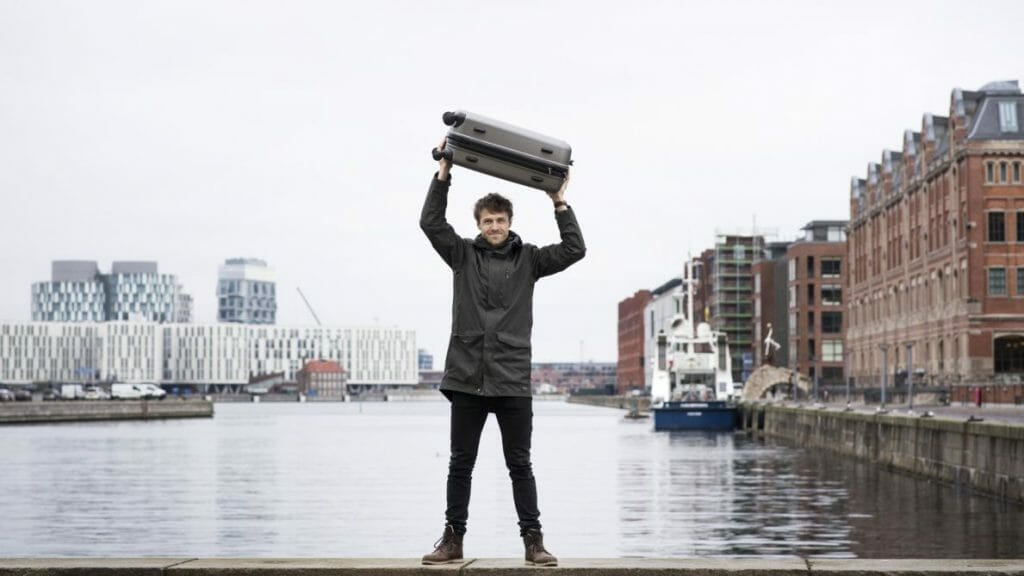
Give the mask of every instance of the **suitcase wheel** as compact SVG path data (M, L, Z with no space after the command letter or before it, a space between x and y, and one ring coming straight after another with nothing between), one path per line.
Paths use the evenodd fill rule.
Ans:
M435 161L440 161L443 157L451 162L453 155L450 149L439 150L435 147L432 151L432 156Z
M443 123L448 126L452 126L457 127L461 125L465 120L465 114L460 112L445 112L442 116Z

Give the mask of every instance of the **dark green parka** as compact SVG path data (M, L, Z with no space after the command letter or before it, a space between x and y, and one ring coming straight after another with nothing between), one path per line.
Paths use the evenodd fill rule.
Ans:
M555 214L562 242L541 248L524 242L511 230L505 243L493 247L480 235L474 240L460 238L446 219L447 196L451 181L440 181L434 176L422 212L420 225L434 248L453 271L452 326L441 390L463 392L486 396L531 396L531 344L533 289L537 279L562 271L585 256L585 245L572 208Z

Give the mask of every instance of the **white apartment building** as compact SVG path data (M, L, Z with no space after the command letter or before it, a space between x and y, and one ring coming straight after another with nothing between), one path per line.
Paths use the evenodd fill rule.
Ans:
M374 386L412 386L418 383L417 355L415 331L398 328L375 327L361 328L257 326L237 324L160 324L148 322L67 323L34 322L30 323L0 323L0 383L14 384L104 381L149 382L166 385L192 385L204 390L214 386L247 384L252 377L282 372L286 381L294 381L297 373L308 360L335 360L345 368L349 385Z
M681 293L682 280L678 277L670 280L652 291L652 296L644 311L644 358L646 359L644 369L644 380L645 388L650 389L653 372L653 364L652 360L657 358L657 335L663 329L667 335L670 328L669 324L673 316L681 311L681 300L674 295Z

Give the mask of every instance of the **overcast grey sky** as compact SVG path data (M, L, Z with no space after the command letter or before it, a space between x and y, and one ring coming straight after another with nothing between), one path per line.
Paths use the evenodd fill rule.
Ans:
M195 299L195 322L214 322L217 266L227 257L263 257L277 270L279 323L313 324L294 288L300 285L325 323L337 325L396 325L416 329L420 345L443 359L450 321L450 273L417 228L421 204L434 168L428 151L444 134L440 112L461 107L570 141L576 163L567 199L575 208L590 251L584 261L537 286L533 354L536 361L616 360L617 303L638 289L655 287L679 272L683 258L711 244L716 229L772 228L789 238L810 219L846 219L849 178L880 158L883 148L901 149L903 129L919 129L922 113L947 114L951 88L975 89L994 79L1024 79L1024 2L690 2L394 1L0 1L0 320L30 319L30 284L49 278L51 259L95 259L107 270L112 260L150 259L178 277ZM515 202L514 230L539 246L559 239L549 200L542 193L455 168L448 219L464 237L475 235L471 203L486 192L503 191Z

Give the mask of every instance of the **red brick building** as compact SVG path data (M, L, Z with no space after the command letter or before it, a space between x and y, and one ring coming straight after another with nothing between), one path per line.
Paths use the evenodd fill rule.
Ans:
M618 353L617 376L617 393L624 394L631 390L643 390L645 362L644 353L644 310L651 297L651 292L647 290L640 290L630 297L620 302L618 306Z
M768 333L768 323L772 325L772 339L779 344L779 348L772 354L772 366L787 366L789 358L788 290L787 277L788 263L787 256L788 242L773 242L765 244L760 258L756 260L753 266L754 284L753 301L754 367L764 364L764 340Z
M847 337L851 375L857 384L877 385L884 369L890 385L899 371L907 370L909 351L918 382L957 385L1019 382L1024 373L1024 133L1021 129L1024 99L1016 81L987 84L978 91L952 90L948 118L925 113L919 132L906 130L902 152L884 151L881 164L869 164L866 179L854 178L851 184L848 249L849 277L849 326Z
M346 377L344 368L337 362L333 361L316 360L307 362L296 374L299 392L310 396L327 397L344 397Z
M844 383L844 361L845 307L843 297L845 260L847 247L845 235L846 221L813 221L804 228L804 237L791 244L787 251L789 368L825 385L839 385Z

